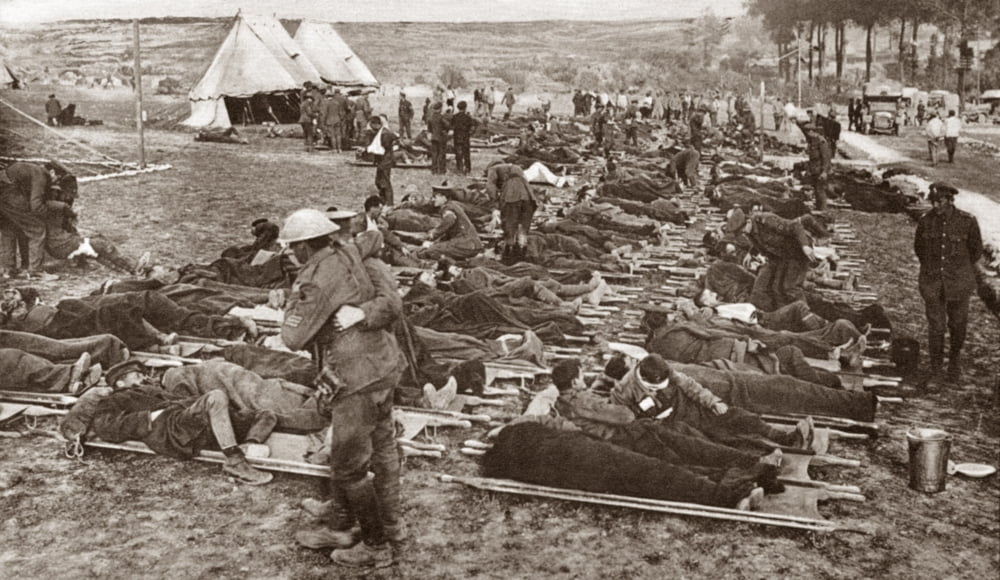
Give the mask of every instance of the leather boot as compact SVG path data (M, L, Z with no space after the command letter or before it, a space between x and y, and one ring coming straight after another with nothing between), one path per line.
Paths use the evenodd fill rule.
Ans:
M379 506L381 519L386 540L397 547L402 540L402 533L400 487L399 474L400 470L399 457L397 455L391 459L387 458L383 465L376 465L373 457L372 469L377 475L373 482Z
M936 337L929 337L928 351L929 349L929 357L930 373L936 375L940 373L943 365L944 351L944 336Z
M348 567L361 568L381 568L391 566L393 559L390 544L386 541L380 508L371 476L358 481L343 486L349 508L360 523L362 541L352 548L344 550L336 550L331 553L331 560L335 563Z
M947 372L947 380L951 383L956 384L960 382L962 378L961 356L959 352L950 352Z
M504 265L513 265L516 261L515 257L514 259L515 246L509 246L505 244L503 250L501 261Z
M516 251L514 263L522 262L526 261L527 249L525 245L516 245Z
M301 530L296 533L296 540L299 544L312 549L332 548L337 549L346 549L355 546L360 540L361 532L349 507L344 490L334 484L330 499L323 508L320 518L326 525Z

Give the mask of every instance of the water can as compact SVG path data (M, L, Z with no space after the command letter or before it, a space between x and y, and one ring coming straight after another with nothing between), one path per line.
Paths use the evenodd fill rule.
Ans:
M914 428L907 431L907 437L909 453L909 485L912 489L927 493L937 493L943 491L946 486L947 467L951 443L951 437L945 430L928 428Z

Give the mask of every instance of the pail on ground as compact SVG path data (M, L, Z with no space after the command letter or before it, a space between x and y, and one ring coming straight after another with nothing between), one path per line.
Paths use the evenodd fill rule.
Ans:
M909 453L909 486L913 489L927 493L935 493L943 491L946 485L947 466L951 442L951 436L943 430L927 428L914 428L907 431L907 437Z

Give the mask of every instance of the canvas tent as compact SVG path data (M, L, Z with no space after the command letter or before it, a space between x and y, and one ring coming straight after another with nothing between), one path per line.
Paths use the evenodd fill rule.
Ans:
M0 88L11 88L16 89L20 88L20 82L12 69L7 64L4 59L0 56Z
M378 81L368 68L333 28L330 24L303 20L297 30L293 38L316 67L323 81L330 85L348 88L374 88L378 86Z
M299 119L299 92L304 82L324 83L349 89L375 88L379 83L369 70L329 24L305 21L300 24L294 41L277 18L243 14L239 13L203 76L190 92L191 114L182 124L194 127L228 127L235 123L259 123L265 121L293 123Z
M305 81L320 82L320 75L316 68L276 18L247 15L240 13L203 76L189 94L192 113L182 124L195 127L229 127L233 122L258 123L263 121L296 122L298 117L298 92Z

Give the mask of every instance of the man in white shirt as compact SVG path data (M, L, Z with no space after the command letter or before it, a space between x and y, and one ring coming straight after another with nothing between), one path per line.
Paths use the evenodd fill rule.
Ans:
M936 166L939 146L944 134L944 124L940 118L940 116L935 110L931 116L925 127L925 133L927 140L929 153L932 166Z
M944 123L944 139L948 157L948 162L952 164L961 128L961 121L956 115L955 110L949 110L948 117Z
M799 113L798 109L792 101L788 99L784 106L784 121L783 128L785 132L791 132L793 124Z

